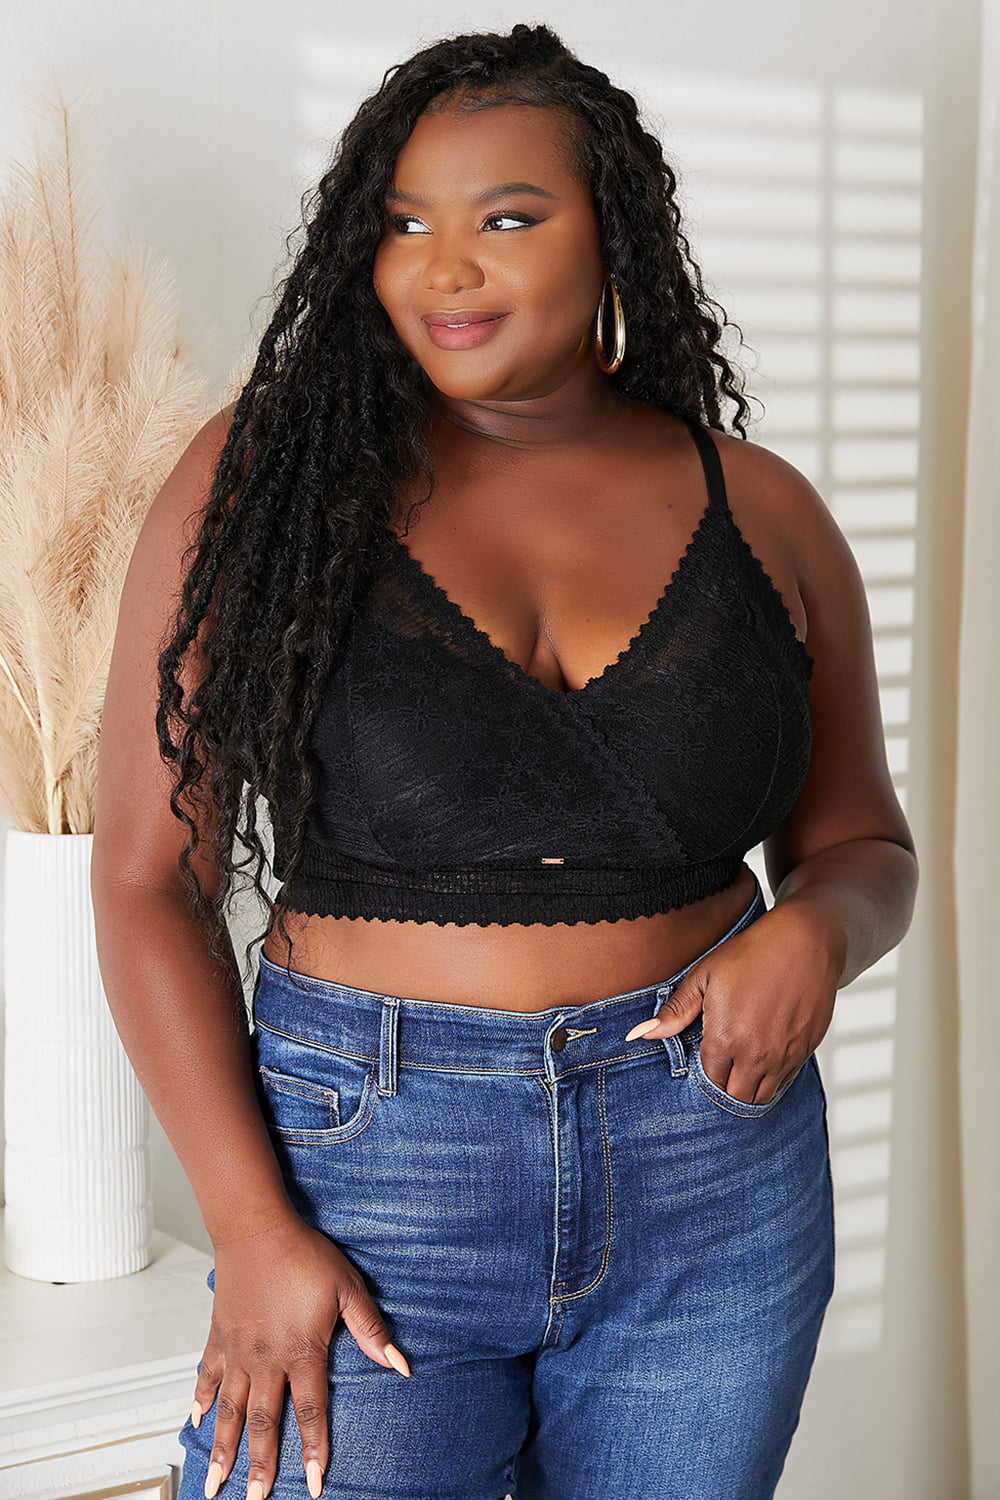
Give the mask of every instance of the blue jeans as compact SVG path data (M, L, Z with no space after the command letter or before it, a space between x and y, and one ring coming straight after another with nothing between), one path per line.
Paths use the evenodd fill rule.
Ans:
M340 1321L329 1348L330 1459L323 1494L339 1500L637 1500L769 1500L776 1486L795 1427L833 1279L833 1230L825 1099L815 1058L766 1105L738 1102L707 1079L699 1060L700 1018L677 1038L623 1042L628 1029L657 1011L688 968L643 989L534 1013L398 998L286 973L262 957L255 995L252 1045L266 1120L293 1200L304 1219L330 1237L360 1270L412 1372L409 1380L365 1357ZM214 1429L214 1405L196 1431L188 1420L179 1435L186 1454L179 1500L201 1500ZM274 1496L307 1497L300 1439L286 1387ZM219 1493L244 1499L248 1466L245 1430L234 1469ZM721 942L767 911L759 884L752 904Z

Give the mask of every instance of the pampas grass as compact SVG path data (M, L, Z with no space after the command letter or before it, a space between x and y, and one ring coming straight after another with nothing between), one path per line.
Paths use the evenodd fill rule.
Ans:
M42 99L32 162L11 165L0 193L0 799L11 822L24 832L92 833L98 733L122 583L141 523L160 486L212 408L205 407L206 378L186 363L177 335L177 297L167 264L143 246L112 254L100 239L96 192L83 163L84 129L95 111L78 96L74 103Z

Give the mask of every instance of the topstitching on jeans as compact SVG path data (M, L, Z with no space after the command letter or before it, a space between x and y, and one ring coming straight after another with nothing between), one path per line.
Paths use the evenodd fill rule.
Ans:
M561 1292L557 1300L564 1302L585 1296L596 1288L604 1278L608 1268L615 1225L615 1210L612 1167L606 1098L606 1076L603 1069L598 1078L598 1105L601 1129L602 1153L605 1177L606 1211L606 1231L600 1266L596 1275L589 1285L569 1293ZM558 1286L564 1286L566 1282L559 1282Z

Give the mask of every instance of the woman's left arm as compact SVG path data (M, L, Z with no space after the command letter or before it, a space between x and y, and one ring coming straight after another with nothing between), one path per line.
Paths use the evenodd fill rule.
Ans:
M701 1059L707 1075L730 1095L747 1102L766 1103L801 1068L830 1026L836 993L899 943L911 922L919 871L911 833L893 786L887 763L870 618L863 581L852 551L819 495L798 471L767 450L723 439L720 448L732 491L738 487L747 506L766 506L773 524L787 540L808 622L807 644L815 663L810 686L812 749L807 778L792 810L764 842L765 862L775 901L771 910L691 968L644 1036L673 1036L703 1012Z

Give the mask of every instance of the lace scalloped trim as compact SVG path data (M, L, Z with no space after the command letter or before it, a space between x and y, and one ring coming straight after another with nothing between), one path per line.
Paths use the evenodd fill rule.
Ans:
M390 533L399 551L412 567L414 574L421 582L425 593L451 611L471 636L479 641L486 651L527 683L548 693L567 698L574 698L605 684L623 664L631 660L649 629L665 611L689 566L689 560L697 553L701 539L707 530L714 508L709 500L673 572L647 616L614 659L577 689L551 689L509 657L503 649L493 641L441 586L412 553L398 535Z

